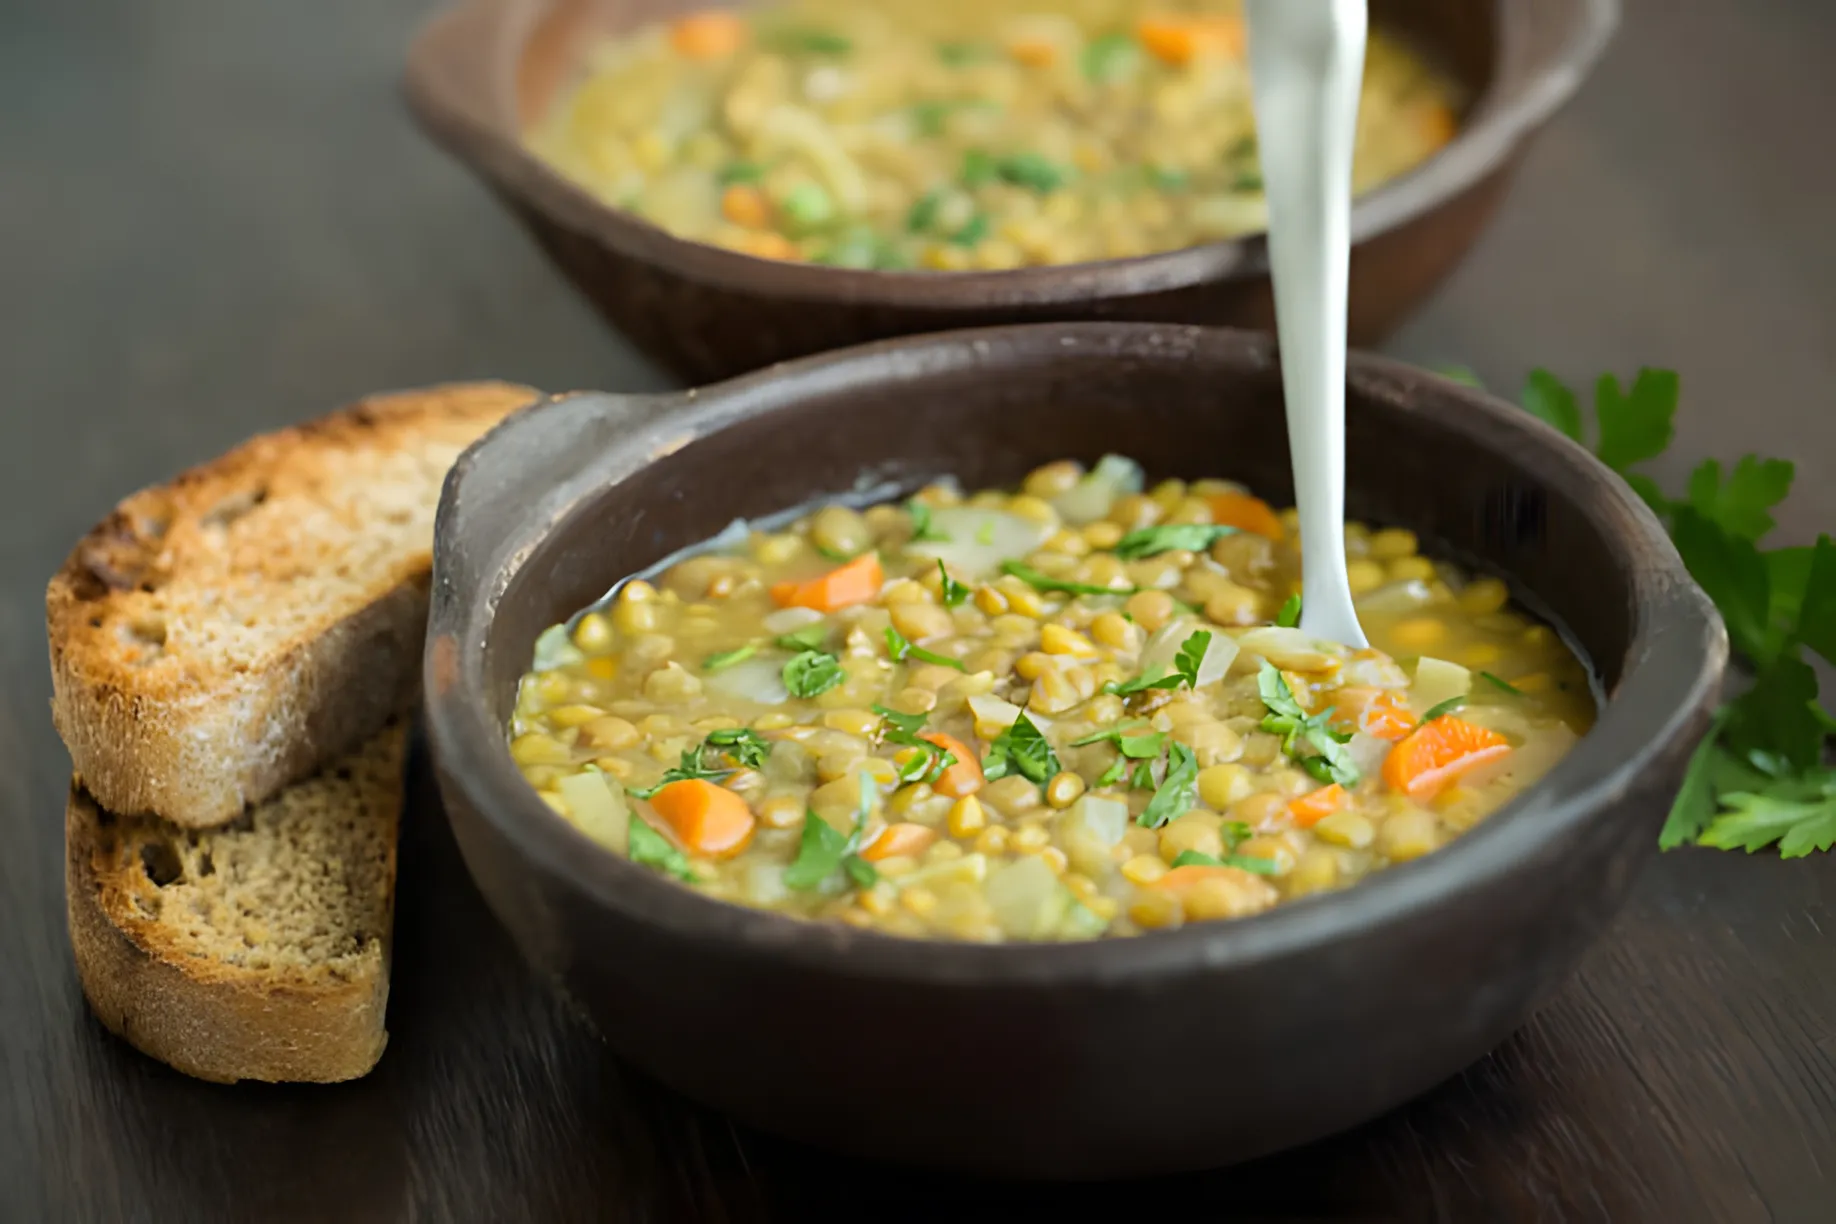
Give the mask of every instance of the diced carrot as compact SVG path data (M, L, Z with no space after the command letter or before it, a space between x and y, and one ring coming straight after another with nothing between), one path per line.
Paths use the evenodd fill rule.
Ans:
M1137 25L1137 34L1144 46L1154 55L1169 64L1186 65L1200 58L1227 59L1242 57L1245 45L1244 26L1239 18L1227 16L1202 17L1150 16L1142 19Z
M744 45L747 27L741 18L730 12L714 10L684 16L670 26L670 43L678 53L693 59L714 59L731 55Z
M1386 757L1382 769L1384 781L1393 789L1421 802L1431 798L1471 770L1504 757L1512 751L1508 741L1498 733L1453 716L1443 716L1423 724L1399 742Z
M1057 58L1057 49L1054 44L1046 40L1034 38L1017 40L1009 44L1008 51L1015 60L1024 65L1031 67L1049 67Z
M942 732L926 732L920 737L952 754L956 761L932 785L937 793L954 798L960 798L973 794L981 789L984 783L984 776L980 763L973 751L958 739Z
M1292 800L1288 805L1288 810L1296 825L1301 828L1309 828L1320 820L1345 806L1349 797L1340 784L1334 783Z
M726 188L722 196L722 213L729 220L736 224L752 229L762 229L769 223L770 209L764 193L754 186L743 184L733 184Z
M920 824L903 822L890 825L860 854L863 858L875 862L896 856L915 856L922 853L938 836L934 830Z
M800 252L796 244L782 234L768 232L749 232L739 241L735 243L736 248L746 254L759 258L783 261L794 261L800 259Z
M1218 878L1232 879L1246 874L1240 867L1193 864L1171 869L1152 883L1148 887L1182 897L1193 888L1207 880Z
M731 857L742 851L750 841L756 822L744 799L734 792L703 779L686 779L664 785L650 800L651 806L668 824L685 847L693 853L722 858Z
M1273 509L1265 502L1251 495L1239 493L1223 493L1212 496L1209 500L1214 522L1275 540L1281 539L1284 534L1283 525Z
M830 612L869 601L878 596L884 583L883 569L876 554L869 552L821 576L804 582L788 581L777 583L771 589L772 598L781 607L805 607L824 612Z
M1359 732L1393 742L1401 739L1414 729L1416 723L1402 694L1396 691L1365 686L1355 686L1340 689L1326 695L1335 710L1331 722L1342 731Z

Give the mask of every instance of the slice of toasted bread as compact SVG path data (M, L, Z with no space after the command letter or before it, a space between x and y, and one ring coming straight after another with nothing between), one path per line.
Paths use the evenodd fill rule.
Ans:
M188 828L220 825L359 744L415 699L426 613L432 526L445 474L464 447L539 393L521 386L482 382L378 396L310 424L265 435L164 485L136 493L79 543L46 592L55 722L86 788L104 809L126 815L152 814Z
M382 1054L406 731L399 719L353 753L216 830L184 830L152 817L119 817L100 808L78 780L73 782L66 810L67 907L71 939L84 992L102 1023L139 1049L189 1075L213 1081L328 1082L362 1077Z

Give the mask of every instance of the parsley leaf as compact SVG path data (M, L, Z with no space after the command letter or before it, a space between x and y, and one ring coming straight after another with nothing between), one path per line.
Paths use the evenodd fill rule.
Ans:
M945 568L942 559L937 562L940 578L940 596L945 607L954 608L963 604L968 598L970 593L968 587L952 578Z
M875 799L874 784L870 774L860 773L860 797L858 813L850 834L845 837L813 811L807 811L800 839L798 854L784 875L785 886L796 891L809 891L819 888L840 869L860 888L871 887L878 879L877 870L857 853Z
M1141 559L1176 550L1199 552L1207 550L1217 540L1237 532L1236 528L1224 525L1200 524L1165 524L1132 531L1122 537L1113 548L1114 555L1123 560Z
M731 650L713 654L706 657L702 665L705 672L714 673L724 670L748 659L761 648L757 642L746 644Z
M1100 788L1110 786L1122 781L1128 770L1128 758L1125 754L1118 756L1114 762L1098 778L1095 785Z
M1302 600L1300 594L1291 594L1278 612L1274 622L1277 627L1292 628L1299 626L1302 608Z
M1108 33L1088 42L1082 53L1080 64L1083 75L1091 82L1101 84L1114 80L1126 74L1139 57L1139 46L1132 36L1121 33Z
M903 714L876 703L871 709L883 718L879 736L882 742L917 749L917 754L898 768L898 779L903 783L919 781L932 784L957 762L956 755L920 735L928 717L924 713Z
M1808 770L1820 764L1826 727L1816 703L1818 680L1810 666L1797 658L1783 658L1761 668L1752 687L1732 703L1727 730L1729 745L1750 758L1756 751L1778 757L1797 770Z
M677 781L698 780L718 781L735 772L735 766L725 764L720 758L723 754L736 762L739 768L761 769L769 752L769 744L755 731L745 728L726 728L711 732L702 743L682 752L677 766L666 771L654 786L648 788L626 787L628 793L640 799L649 799L665 786ZM710 751L714 756L714 763L709 763Z
M1253 835L1253 828L1245 821L1226 821L1220 828L1220 832L1228 848L1233 850Z
M1777 842L1781 858L1800 857L1836 846L1836 771L1818 770L1808 775L1786 793L1730 793L1722 796L1722 804L1729 810L1716 817L1700 837L1701 844L1721 849L1745 849L1749 854Z
M940 531L934 526L931 507L914 497L906 502L906 509L911 518L913 530L912 542L930 541L947 542L951 539L947 534Z
M1463 695L1456 695L1437 704L1424 713L1420 722L1426 723L1455 712L1466 704L1467 698Z
M1676 507L1672 529L1673 542L1693 577L1720 609L1733 647L1755 661L1763 661L1772 655L1770 576L1765 562L1752 542L1733 536L1690 506Z
M1067 593L1077 595L1125 595L1135 592L1135 587L1113 588L1069 581L1053 578L1019 562L1009 561L1002 564L1002 571L1027 583L1040 591Z
M1023 710L1014 723L991 743L989 753L983 762L984 777L991 781L1013 773L1042 786L1060 771L1060 765L1051 744Z
M1712 459L1704 460L1690 475L1687 490L1687 501L1696 511L1734 536L1756 542L1769 533L1775 525L1770 510L1786 499L1793 483L1794 464L1781 460L1762 460L1749 454L1738 462L1724 484L1720 463Z
M1304 719L1306 715L1293 693L1284 675L1267 661L1263 659L1258 678L1258 688L1261 699L1271 715L1298 720Z
M1153 760L1144 760L1138 764L1129 780L1130 786L1135 789L1154 790L1156 786L1152 770Z
M1575 395L1546 369L1536 369L1531 372L1521 396L1523 406L1531 413L1577 442L1583 442L1581 413Z
M822 622L817 622L778 637L775 642L778 647L795 652L820 651L827 639L828 633L827 627Z
M704 741L703 750L712 749L723 750L744 768L756 770L762 769L770 750L770 745L758 732L748 728L721 728L710 732Z
M1621 474L1633 465L1661 455L1671 441L1679 394L1679 380L1674 372L1646 368L1639 371L1629 392L1623 389L1614 375L1603 375L1596 384L1595 406L1599 435L1596 451L1600 460Z
M628 856L632 862L653 868L687 882L694 882L695 878L687 856L644 820L635 818L630 821L628 840Z
M781 673L783 682L790 695L803 699L813 698L839 685L844 680L844 671L835 655L812 649L803 651L785 663Z
M1184 639L1177 653L1172 671L1156 677L1142 675L1128 681L1105 685L1104 692L1124 696L1156 688L1175 690L1181 687L1196 688L1198 673L1210 646L1212 635L1207 629L1193 632Z
M1830 662L1836 664L1836 543L1827 536L1820 536L1813 550L1796 624L1796 638Z
M1668 850L1695 840L1712 819L1717 809L1714 775L1719 758L1727 753L1717 745L1717 739L1730 714L1729 706L1716 712L1708 733L1692 755L1677 797L1660 833L1659 848Z
M883 634L890 658L896 662L904 662L909 658L966 672L966 666L961 660L933 652L912 644L894 627L888 625Z
M1262 875L1278 875L1281 867L1275 860L1249 856L1229 855L1218 857L1191 850L1184 850L1176 857L1172 864L1174 868L1185 866L1227 866Z
M1072 741L1072 747L1083 746L1106 741L1113 743L1122 757L1132 759L1153 759L1159 756L1166 738L1164 733L1152 730L1145 721L1133 721L1115 726Z
M1138 818L1137 825L1148 828L1157 828L1190 809L1196 800L1198 768L1196 758L1187 746L1176 741L1169 748L1168 766L1163 780Z
M1479 671L1479 677L1506 694L1521 698L1525 696L1522 690L1494 674L1487 671Z
M1355 786L1362 776L1345 745L1351 735L1334 731L1328 723L1334 710L1330 708L1309 717L1295 697L1284 675L1264 659L1258 678L1259 693L1268 713L1261 722L1262 730L1283 736L1282 749L1316 780ZM1313 754L1304 756L1297 751L1304 745L1313 749Z

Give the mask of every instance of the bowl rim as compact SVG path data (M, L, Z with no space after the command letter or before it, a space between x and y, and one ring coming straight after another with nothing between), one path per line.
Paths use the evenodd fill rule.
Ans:
M498 605L541 540L618 481L730 424L864 383L897 383L984 365L990 346L1006 346L1014 370L1044 364L1065 346L1210 344L1245 369L1273 363L1273 342L1256 333L1155 324L1045 324L936 333L886 341L795 361L699 390L639 396L578 392L547 398L507 421L468 449L449 475L438 514L424 700L429 737L442 781L534 863L598 906L689 942L715 941L791 966L860 978L954 985L1117 983L1165 973L1240 968L1406 920L1580 842L1567 838L1632 791L1657 761L1699 737L1718 692L1729 649L1719 614L1690 578L1659 522L1640 498L1582 447L1518 408L1480 391L1384 357L1353 352L1347 377L1354 397L1385 397L1480 445L1507 450L1518 462L1590 499L1630 576L1634 625L1616 684L1592 729L1543 779L1445 848L1332 893L1285 902L1257 916L1122 939L985 945L897 937L713 900L592 843L543 803L517 770L485 696L485 659ZM494 446L522 431L610 410L627 414L630 424L609 451L589 458L551 501L524 511L499 548L480 560L474 590L458 590L452 571L467 484L502 484L489 465Z
M897 309L1001 308L1058 304L1106 296L1146 296L1224 280L1248 280L1267 273L1266 233L1126 258L996 271L874 271L763 259L676 235L592 195L530 152L502 117L515 111L511 78L522 49L558 0L461 0L423 23L410 45L403 85L409 107L426 132L512 200L622 254L718 289L768 293L800 300L834 299ZM1420 165L1354 200L1350 227L1354 247L1393 230L1476 187L1508 162L1520 145L1569 101L1605 50L1619 24L1622 0L1566 0L1566 20L1543 48L1533 47L1532 24L1549 20L1545 0L1495 0L1498 45L1491 76L1452 141Z

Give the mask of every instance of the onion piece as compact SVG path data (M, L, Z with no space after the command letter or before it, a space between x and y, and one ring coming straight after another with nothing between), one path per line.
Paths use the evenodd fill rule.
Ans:
M574 644L567 624L556 624L539 635L534 644L532 670L539 672L552 670L584 661L586 655Z
M1003 511L957 506L934 511L931 518L933 530L945 538L912 542L906 550L909 554L940 559L962 581L978 580L998 572L1003 562L1018 559L1035 550L1052 534L1053 527Z
M1279 668L1301 672L1314 672L1327 670L1342 657L1345 649L1337 644L1317 639L1296 628L1277 626L1266 626L1247 631L1237 639L1240 648L1264 659Z
M762 627L769 633L780 636L794 632L824 619L824 613L816 609L799 606L793 606L776 610L764 616L761 621Z
M1118 497L1124 494L1141 492L1145 482L1142 470L1133 460L1117 455L1104 455L1096 466L1069 490L1052 499L1052 505L1067 523L1080 526L1099 520L1107 515Z
M782 678L785 657L779 652L750 658L705 678L704 685L726 695L768 706L781 705L790 698Z
M1164 626L1152 636L1144 647L1140 661L1140 674L1153 678L1172 672L1180 649L1193 633L1205 630L1211 632L1211 638L1197 672L1196 688L1217 683L1225 677L1240 650L1238 642L1214 626L1208 628L1188 618L1177 618Z
M1049 733L1054 726L1053 721L999 698L986 694L970 695L966 700L979 728L984 724L1004 729L1010 727L1015 723L1022 712L1026 713L1030 722L1044 734Z
M630 815L621 783L596 769L561 778L556 787L568 809L571 824L597 843L621 854L627 852Z
M1392 746L1390 742L1360 731L1355 733L1345 746L1349 755L1361 773L1367 775L1376 773Z
M1419 712L1424 712L1449 700L1466 696L1471 691L1472 675L1467 668L1451 662L1423 655L1417 662L1413 687L1410 694L1412 706Z
M991 871L983 890L998 923L1009 938L1042 939L1052 935L1068 913L1072 896L1041 856L1032 855Z

